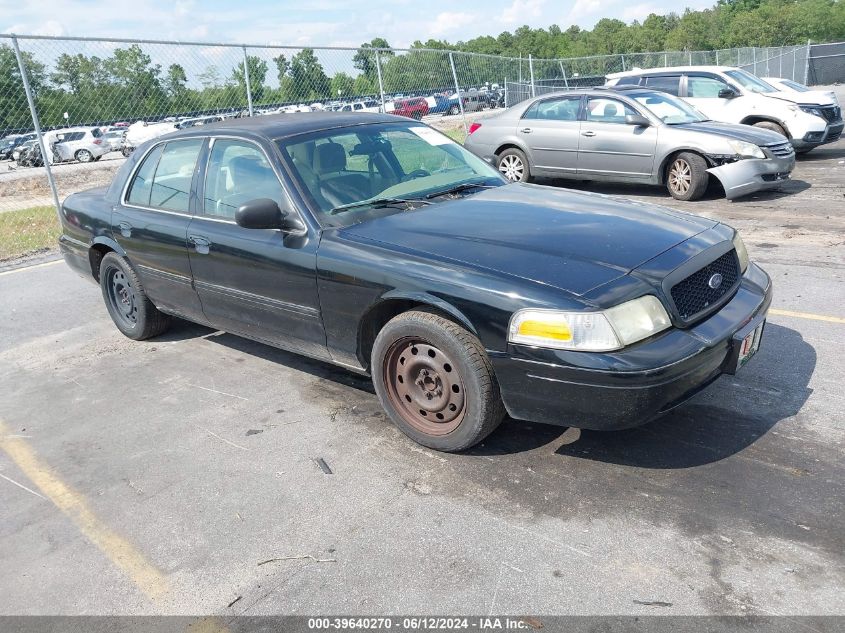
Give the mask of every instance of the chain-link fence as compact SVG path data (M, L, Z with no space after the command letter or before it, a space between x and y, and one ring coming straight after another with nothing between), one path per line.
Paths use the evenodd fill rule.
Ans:
M55 213L59 201L74 191L107 184L126 157L142 142L168 132L229 118L316 110L383 111L422 119L459 136L478 111L509 105L549 91L602 84L607 74L636 68L697 64L737 65L761 76L779 76L810 84L844 80L845 44L734 49L718 51L640 53L555 60L473 54L429 49L397 49L264 46L212 43L187 43L137 40L0 35L0 261L54 244L58 230Z

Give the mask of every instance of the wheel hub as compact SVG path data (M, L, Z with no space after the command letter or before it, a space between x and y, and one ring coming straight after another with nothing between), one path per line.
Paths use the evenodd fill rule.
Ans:
M386 354L383 369L384 380L391 403L404 420L421 432L430 435L444 435L455 429L463 419L465 408L464 387L463 382L451 359L441 349L418 339L401 339L393 344Z

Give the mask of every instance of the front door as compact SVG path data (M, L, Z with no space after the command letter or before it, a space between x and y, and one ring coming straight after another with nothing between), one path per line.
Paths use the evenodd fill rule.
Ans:
M579 175L636 180L650 179L652 174L658 132L655 126L645 126L629 125L624 121L627 114L640 114L619 99L608 97L590 97L587 101L584 118L581 124L577 164L577 170Z
M148 152L135 172L119 204L115 205L112 215L112 230L114 238L124 250L137 273L149 298L159 309L202 323L204 318L198 297L191 283L191 272L186 241L190 215L192 183L197 171L197 161L204 139L189 139L159 144Z
M739 96L731 98L719 97L719 93L724 90L732 90L738 93L738 89L731 86L721 78L715 75L690 73L686 78L686 91L684 99L709 118L721 122L739 123L748 113L746 111L747 97Z
M316 260L317 240L311 235L291 235L276 229L248 229L238 226L234 220L237 208L252 199L267 198L275 200L284 211L295 212L265 151L255 143L239 139L217 138L211 140L205 179L200 188L201 194L196 215L188 228L189 254L194 283L208 321L218 328L314 356L327 357L326 342L319 307L316 283Z
M575 173L576 169L580 127L579 116L581 97L577 96L556 97L538 101L528 108L519 122L516 135L521 138L529 149L529 159L534 170L549 175Z

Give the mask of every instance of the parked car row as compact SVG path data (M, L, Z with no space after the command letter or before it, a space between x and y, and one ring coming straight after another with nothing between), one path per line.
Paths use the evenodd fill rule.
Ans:
M498 115L471 124L465 146L496 165L506 179L524 182L536 176L570 179L638 183L663 185L676 200L694 200L702 197L713 179L720 183L728 200L779 186L792 174L796 154L839 139L843 129L841 107L832 93L812 91L802 85L780 79L778 87L738 68L692 66L631 71L609 75L606 86L547 94L520 103Z

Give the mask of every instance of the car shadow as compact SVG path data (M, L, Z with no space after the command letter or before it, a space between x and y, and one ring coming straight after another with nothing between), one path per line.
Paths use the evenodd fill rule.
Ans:
M688 402L646 425L631 429L610 432L592 431L507 418L493 434L480 444L466 451L467 455L492 457L526 452L558 444L555 454L609 463L655 469L680 469L712 463L738 453L758 440L780 421L798 414L812 391L808 386L816 364L816 352L797 331L768 322L762 346L755 359L735 376L724 376ZM328 363L203 326L177 320L168 332L153 340L170 341L202 338L241 353L253 356L348 387L375 397L372 381L367 377ZM780 361L784 358L790 359L788 365Z
M845 158L845 147L840 146L840 143L836 143L834 147L826 146L818 147L805 154L801 154L796 157L798 162L815 162L819 161L841 159Z
M650 198L656 204L664 204L668 205L678 203L669 195L664 186L626 183L608 183L596 181L568 180L543 178L538 178L534 181L538 184L581 191L626 197ZM795 194L810 188L810 183L802 180L791 179L783 183L776 189L756 192L736 199L733 202L774 200ZM704 195L698 200L679 203L688 205L724 199L725 193L723 188L716 178L712 178Z
M812 392L808 385L816 364L816 352L797 331L768 322L762 346L757 357L735 376L724 376L688 402L644 426L620 431L607 432L572 429L512 420L508 420L482 444L470 450L469 454L491 456L523 452L558 443L555 454L600 462L654 469L682 469L716 462L742 451L768 433L777 423L798 413ZM788 365L781 361L789 358Z

